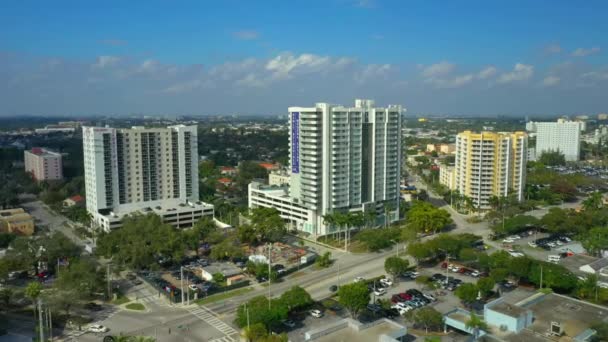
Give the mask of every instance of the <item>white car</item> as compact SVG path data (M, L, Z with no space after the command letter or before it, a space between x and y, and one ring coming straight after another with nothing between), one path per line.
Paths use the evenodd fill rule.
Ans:
M109 331L109 328L106 327L102 325L96 324L92 324L94 325L89 326L88 330L91 332L98 333L104 333Z
M314 309L310 311L311 316L316 317L314 318L319 318L323 317L323 312L317 309Z
M386 290L385 289L380 287L381 288L378 288L374 290L374 294L377 296L380 296L386 294Z
M531 241L529 242L528 243L529 246L535 248L539 246L535 243L536 242Z
M354 282L360 282L366 280L362 277L356 277L354 280Z
M433 302L437 300L433 295L426 293L424 293L423 296L427 299Z
M508 238L506 239L505 239L501 242L506 243L514 243L515 241L515 240Z
M381 283L387 286L388 287L392 286L393 285L393 281L391 279L387 278L382 278L381 280L380 278L380 283Z
M479 271L475 270L471 273L471 276L475 277L479 277L481 274Z
M512 235L514 236L510 236L506 239L513 240L517 240L521 239L521 237L517 235Z
M193 284L191 284L188 286L190 290L195 291L199 290L198 289L197 285Z
M398 311L400 315L403 315L410 311L412 311L414 308L410 306L403 306L405 307L401 307L397 308Z
M524 254L523 253L512 250L509 250L508 253L513 257L524 257Z

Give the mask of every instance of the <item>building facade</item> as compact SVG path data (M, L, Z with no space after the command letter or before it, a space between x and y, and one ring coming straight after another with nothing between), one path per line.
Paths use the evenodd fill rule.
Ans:
M482 210L491 208L488 201L491 196L501 197L514 193L518 200L522 200L525 184L528 136L525 132L503 133L488 132L474 133L470 131L465 131L457 135L456 142L456 152L454 178L456 190L472 199L475 207Z
M58 153L42 148L35 147L28 151L29 150L24 151L24 157L25 171L30 173L37 181L51 181L63 179L62 162L62 155Z
M179 227L191 226L193 213L213 214L212 206L199 202L198 187L198 165L197 126L176 125L165 128L155 128L133 127L129 129L118 129L106 127L83 127L83 143L85 170L86 201L87 209L94 219L95 223L105 229L118 227L123 216L136 212L154 212L164 218L167 213L167 218L180 217L176 212L181 212L189 220L178 220L170 223Z
M290 129L290 157L289 186L286 197L282 196L281 200L304 211L302 219L291 222L296 228L317 236L333 233L339 227L327 227L322 216L338 211L342 212L355 211L364 212L375 211L378 216L391 222L398 219L399 187L401 160L401 106L375 107L372 100L355 100L355 107L347 107L320 102L313 107L289 107ZM260 204L256 204L250 199L250 208ZM390 209L385 219L385 207Z
M455 189L455 167L453 166L444 165L440 165L439 172L439 178L440 184L444 185L445 186L449 189L451 190Z
M34 221L33 217L22 208L16 208L10 209L0 210L0 231L4 231L10 233L29 236L34 233Z
M564 154L566 161L578 161L580 158L580 147L581 133L585 130L586 126L585 122L579 121L569 121L559 118L557 122L530 122L526 123L526 130L530 132L535 132L536 140L536 145L535 149L537 158L541 156L543 152L559 151Z

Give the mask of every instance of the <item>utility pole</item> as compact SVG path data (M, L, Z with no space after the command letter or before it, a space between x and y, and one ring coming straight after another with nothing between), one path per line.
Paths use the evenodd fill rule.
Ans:
M106 272L107 284L107 288L109 300L112 300L112 295L111 282L110 263L108 263L107 266Z
M271 298L270 287L271 269L271 248L272 244L270 243L268 243L268 299L269 311L271 308Z
M245 307L247 322L247 327L249 331L250 326L249 311L247 306L247 302L244 303Z
M184 289L183 272L183 266L180 266L180 275L181 293L181 301L182 307L185 303L184 298Z
M40 341L45 341L44 334L43 314L42 311L42 303L41 299L38 299L38 303L39 319L39 329Z
M49 338L51 342L53 339L52 324L52 320L51 311L50 307L48 308L47 309L48 326L49 332Z
M541 264L540 271L540 289L542 289L543 277L543 268Z
M190 303L190 289L188 285L187 292L187 304L189 307ZM189 278L187 274L186 282L189 284Z

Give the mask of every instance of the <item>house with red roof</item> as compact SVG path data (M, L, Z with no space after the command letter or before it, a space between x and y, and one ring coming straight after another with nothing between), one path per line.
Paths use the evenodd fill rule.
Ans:
M222 184L227 187L231 186L233 184L233 180L229 178L223 177L224 178L220 178L216 181L221 184Z
M222 166L220 170L221 175L234 176L237 174L237 169L233 167L227 166Z
M266 163L259 163L259 165L267 170L268 172L277 170L279 169L279 165L278 164Z
M67 208L75 206L84 206L85 202L85 198L83 196L79 195L75 195L68 198L63 201L63 205L66 209Z

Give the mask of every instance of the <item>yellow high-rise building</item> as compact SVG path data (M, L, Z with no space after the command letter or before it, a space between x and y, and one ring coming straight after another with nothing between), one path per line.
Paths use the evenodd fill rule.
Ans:
M523 200L523 193L525 184L528 135L524 132L503 133L491 132L476 133L469 131L465 131L458 134L456 140L455 179L455 189L472 199L476 207L481 210L491 208L487 200L492 196L506 196L512 192L519 200Z

